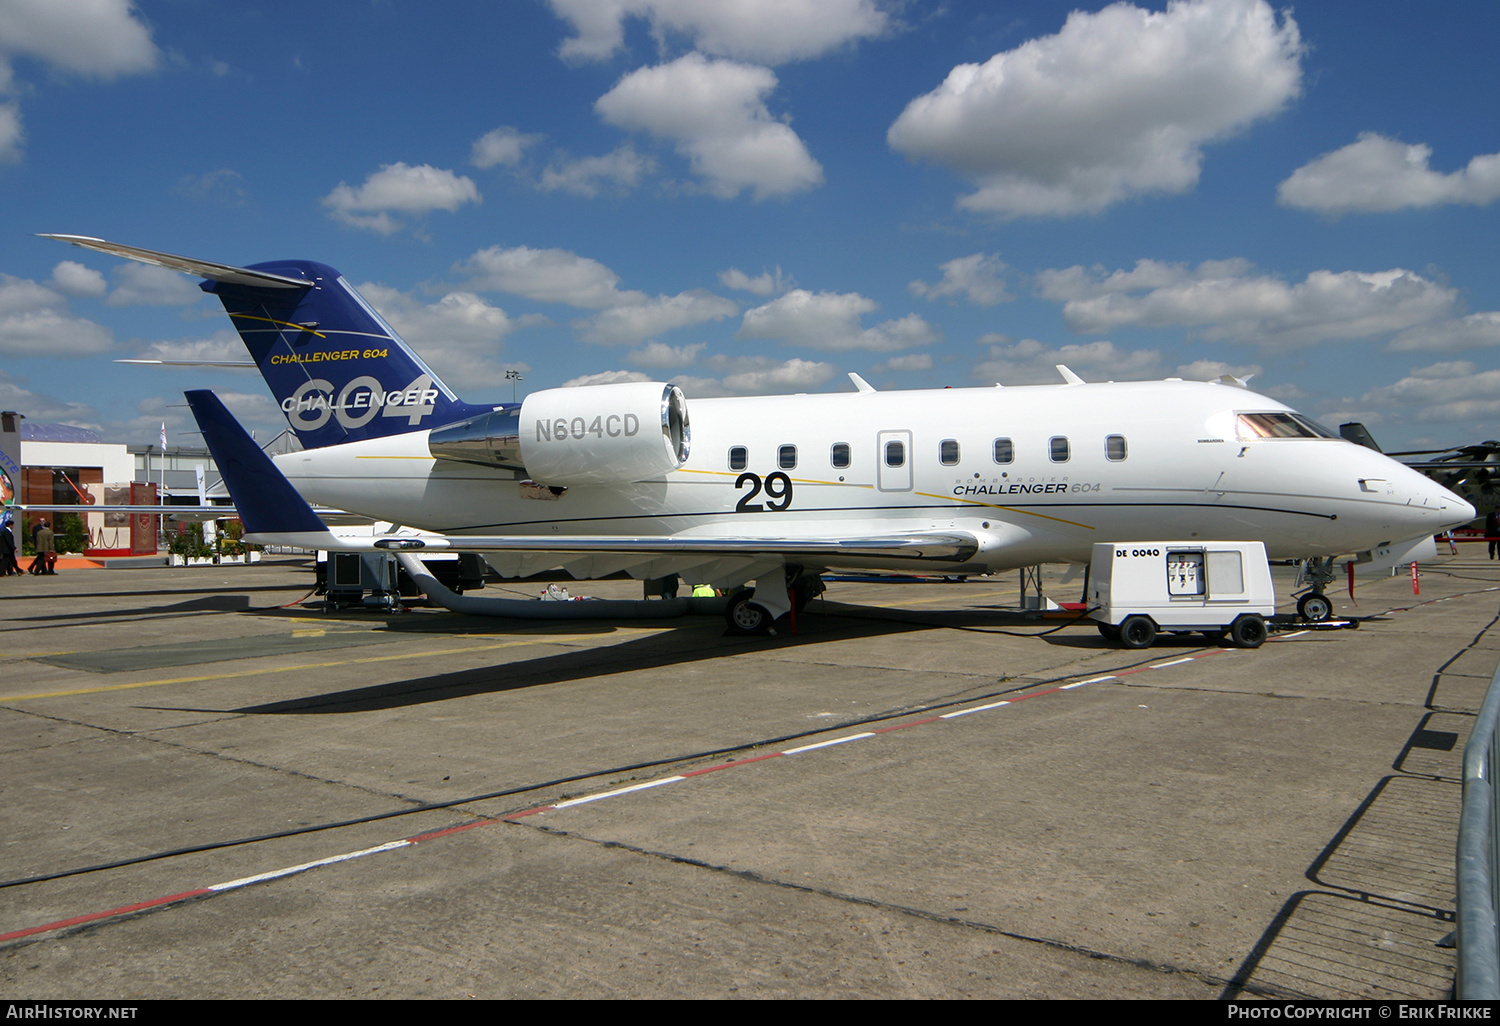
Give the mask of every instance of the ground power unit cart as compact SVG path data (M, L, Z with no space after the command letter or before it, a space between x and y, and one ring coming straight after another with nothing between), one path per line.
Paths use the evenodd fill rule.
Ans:
M1133 650L1149 647L1159 632L1201 632L1216 642L1228 637L1239 647L1256 648L1267 638L1266 619L1274 614L1275 598L1264 546L1262 542L1164 542L1094 543L1090 567L1088 605L1102 635Z

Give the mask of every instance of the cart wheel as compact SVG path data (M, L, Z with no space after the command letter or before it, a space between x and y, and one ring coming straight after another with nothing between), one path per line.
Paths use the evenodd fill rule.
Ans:
M1267 629L1264 619L1256 614L1244 614L1234 620L1230 628L1230 634L1235 644L1240 647L1253 649L1259 647L1267 638Z
M1121 643L1128 649L1145 649L1151 645L1157 633L1156 624L1149 617L1142 615L1133 615L1124 619L1118 627Z
M1100 634L1109 641L1118 643L1120 640L1120 627L1100 621L1095 623Z
M1319 622L1327 620L1331 616L1332 610L1331 602L1325 595L1317 593L1308 593L1300 598L1297 604L1298 615L1306 622Z

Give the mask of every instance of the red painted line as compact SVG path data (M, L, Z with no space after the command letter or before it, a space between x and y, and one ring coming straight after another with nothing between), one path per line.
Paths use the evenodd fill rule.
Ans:
M1027 699L1046 695L1056 693L1064 689L1060 686L1041 691L1035 692L1009 699L1012 704Z
M0 943L29 936L61 929L182 901L197 897L214 893L211 889L202 888L121 907L107 911L88 914L74 917L39 926L0 935Z
M734 761L727 763L678 774L684 778L702 775L769 759L781 757L784 753L778 752Z
M504 821L510 821L543 812L555 809L555 806L550 804L525 810L502 817Z
M491 824L494 821L486 820L474 822L405 838L405 840L414 844L422 842Z

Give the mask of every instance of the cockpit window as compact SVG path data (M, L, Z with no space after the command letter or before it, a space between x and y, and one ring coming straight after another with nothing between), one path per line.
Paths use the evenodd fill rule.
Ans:
M1283 412L1243 413L1237 417L1237 436L1242 440L1266 438L1339 438L1337 434L1308 418L1299 414Z

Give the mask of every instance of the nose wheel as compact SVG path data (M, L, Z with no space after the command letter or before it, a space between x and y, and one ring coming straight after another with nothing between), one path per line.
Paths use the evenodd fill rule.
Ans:
M1325 621L1331 617L1333 609L1331 601L1323 594L1319 592L1310 592L1301 597L1298 601L1297 606L1298 615L1303 621L1315 623Z

